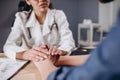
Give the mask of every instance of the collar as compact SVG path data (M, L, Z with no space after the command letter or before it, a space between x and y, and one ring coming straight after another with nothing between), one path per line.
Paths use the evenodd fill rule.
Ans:
M53 12L52 10L48 9L48 12L47 12L45 21L43 27L43 36L49 34L51 32L50 29L51 25L54 23L54 19Z
M34 27L36 20L37 22L34 11L32 11L29 18L26 23L26 27Z

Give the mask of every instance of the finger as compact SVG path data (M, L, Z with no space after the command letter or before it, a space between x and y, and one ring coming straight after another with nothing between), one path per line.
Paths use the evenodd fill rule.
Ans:
M35 59L35 61L41 61L45 60L45 58L41 56L40 58L40 56L36 56Z
M52 53L54 56L57 51L58 51L56 47L54 47Z
M45 53L41 52L37 52L37 54L41 57L46 58L44 59L48 58L48 55Z
M40 54L40 52L32 49L31 49L27 51L26 51L23 56L24 59L29 60L35 60L33 61L37 60L35 61L42 60L42 59L43 58L48 58L46 57L38 55ZM44 55L44 54L43 53L43 55ZM42 58L41 58L41 57L42 57Z
M39 51L40 49L40 47L32 47L33 50L35 50Z
M38 56L34 56L33 59L33 60L38 62L39 61L46 59L42 57L37 55Z
M38 61L36 62L41 61L45 60L45 58L41 56L35 55L37 56L33 55L31 58L32 61Z
M41 50L39 51L35 49L32 49L31 52L32 53L36 55L39 55L40 54L45 52Z
M44 50L46 48L40 47L34 47L31 49L38 51Z
M51 55L55 55L55 53L57 50L57 48L55 46L52 48Z
M47 44L43 44L39 47L44 48L48 47L48 45Z
M42 52L47 54L48 53L48 49L41 47L33 47L32 49L37 51Z
M31 50L31 53L35 56L39 56L39 59L41 59L41 57L45 58L46 60L47 56L45 53L39 51L33 50Z
M52 54L53 46L50 46L49 49L49 54L52 55L51 52Z
M62 51L58 50L53 54L56 55L60 55L62 53L60 52Z
M47 45L45 45L46 49L49 50L49 46Z

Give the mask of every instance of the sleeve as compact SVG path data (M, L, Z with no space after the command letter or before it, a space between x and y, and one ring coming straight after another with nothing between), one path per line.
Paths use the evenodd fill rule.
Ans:
M63 11L59 11L55 14L58 14L56 15L58 19L57 20L58 25L59 29L60 37L60 41L59 45L60 45L59 49L64 50L68 52L70 55L71 51L75 48L75 43L73 37L72 32L69 28L69 24L67 20L66 16Z
M6 56L14 60L15 60L16 56L16 53L22 51L27 50L25 48L21 47L22 41L22 33L23 33L20 26L23 25L21 21L20 20L19 13L17 13L16 16L16 18L10 33L7 39L3 49Z
M55 71L50 75L49 74L48 80L119 80L120 78L120 50L119 51L120 45L120 22L118 23L113 27L105 39L101 41L99 45L98 45L96 49L91 52L91 55L85 64L81 66L75 67L62 67Z

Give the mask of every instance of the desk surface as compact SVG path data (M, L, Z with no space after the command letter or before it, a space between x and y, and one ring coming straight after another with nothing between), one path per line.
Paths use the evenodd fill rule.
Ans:
M29 63L19 71L16 75L11 78L11 80L40 80L41 78L40 79L40 74L38 70L33 63L34 62L31 62ZM0 57L6 57L1 53L0 53Z

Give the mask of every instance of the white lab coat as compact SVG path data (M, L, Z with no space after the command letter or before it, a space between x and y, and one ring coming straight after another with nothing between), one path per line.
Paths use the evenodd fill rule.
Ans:
M75 46L71 30L69 29L69 25L65 15L62 10L54 10L56 9L51 10L49 9L47 13L45 21L43 25L42 25L39 24L35 16L34 12L31 12L31 14L28 12L19 12L16 14L16 18L14 24L7 40L4 46L4 52L6 56L10 58L15 59L17 51L18 52L24 51L29 49L33 46L40 46L42 44L46 44L56 46L60 49L68 52L69 54L75 47ZM58 27L58 31L56 27L53 27L51 32L51 29L50 31L51 26L54 22L54 18L57 23ZM43 29L41 29L41 25L43 27ZM31 34L31 39L30 37ZM28 30L29 28L29 32Z

